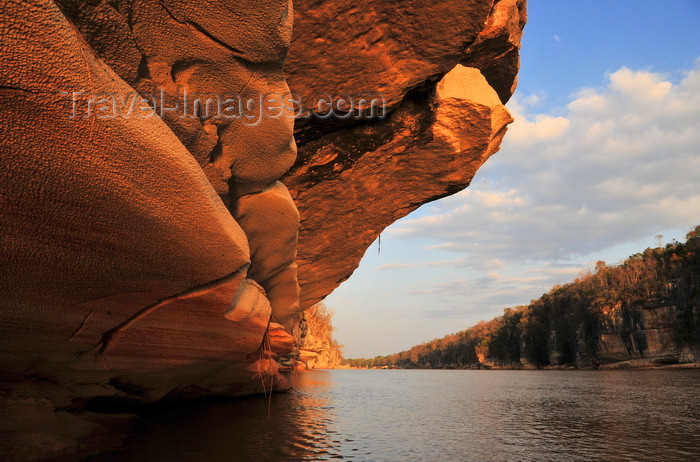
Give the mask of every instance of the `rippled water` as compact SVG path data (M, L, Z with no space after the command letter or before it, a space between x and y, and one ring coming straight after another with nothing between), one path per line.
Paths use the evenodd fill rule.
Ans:
M298 373L295 378L296 387L291 393L218 404L187 406L141 419L128 438L125 451L101 460L244 461L301 461L339 459L365 461L557 460L700 460L700 370L588 371L472 371L450 370L340 370Z

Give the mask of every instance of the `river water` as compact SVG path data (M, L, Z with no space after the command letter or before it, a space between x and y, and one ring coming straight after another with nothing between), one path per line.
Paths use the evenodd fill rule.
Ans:
M300 372L294 376L295 389L288 393L213 404L185 406L141 418L131 432L122 451L96 460L145 461L302 461L323 460L390 461L538 460L700 460L700 370L562 371L407 370L336 370Z

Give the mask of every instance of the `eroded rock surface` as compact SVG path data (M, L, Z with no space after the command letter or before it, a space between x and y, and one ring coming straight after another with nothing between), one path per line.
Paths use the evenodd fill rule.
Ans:
M361 125L330 133L316 140L305 143L300 149L300 162L283 180L288 186L302 217L299 239L299 271L302 288L302 305L306 307L318 302L348 277L359 264L364 252L384 228L424 203L456 192L468 186L474 174L487 158L497 150L507 125L512 119L478 69L458 65L440 80L436 89L407 99L384 120L372 125Z
M525 21L524 0L381 3L300 0L294 7L286 0L247 1L7 0L0 18L0 208L0 283L0 371L5 388L0 415L9 422L20 404L39 409L35 441L47 441L46 453L72 452L102 425L99 418L58 433L59 422L72 420L53 408L81 412L98 398L148 402L211 395L237 395L289 387L285 374L294 368L301 310L322 299L351 274L366 249L383 228L422 204L465 188L481 164L497 150L510 118L503 105L514 90L520 36ZM292 39L286 73L292 92L308 107L322 94L381 96L383 118L322 118L315 115L294 121L292 106L274 114L263 113L264 95L289 95L283 64ZM26 459L24 426L3 441L4 453ZM228 98L255 102L236 111L222 113L219 102Z
M307 308L322 299L353 273L365 251L385 227L423 204L466 188L477 169L497 149L510 119L503 107L515 88L520 40L526 18L525 1L503 0L496 2L417 2L344 4L334 1L296 2L294 38L286 70L291 89L315 111L318 98L379 97L388 109L386 118L369 122L351 118L339 121L311 117L297 122L298 159L284 179L301 214L298 255L301 308ZM344 27L317 27L326 20Z

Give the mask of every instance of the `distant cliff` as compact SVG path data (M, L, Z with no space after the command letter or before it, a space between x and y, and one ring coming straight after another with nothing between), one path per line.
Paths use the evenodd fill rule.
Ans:
M700 364L700 225L688 234L686 243L673 243L661 248L648 249L632 256L619 266L610 266L598 261L594 272L582 275L572 283L556 287L528 305L505 310L503 315L458 333L417 346L398 354L366 360L351 360L349 364L357 366L383 366L433 368L592 368L647 367L674 365L681 367Z
M299 369L330 369L339 368L343 362L342 347L333 337L332 312L324 303L319 302L304 312L304 319L302 325L302 333L297 364Z

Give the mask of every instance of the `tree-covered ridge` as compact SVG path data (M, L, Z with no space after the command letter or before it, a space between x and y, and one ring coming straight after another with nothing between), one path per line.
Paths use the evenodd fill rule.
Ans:
M595 367L628 359L656 358L657 363L698 361L700 344L700 225L688 234L686 243L673 242L663 247L647 249L630 257L620 265L610 266L599 260L594 271L587 271L571 283L557 286L528 305L505 310L503 315L460 332L413 347L406 351L384 357L349 360L350 366L444 368L510 367Z

